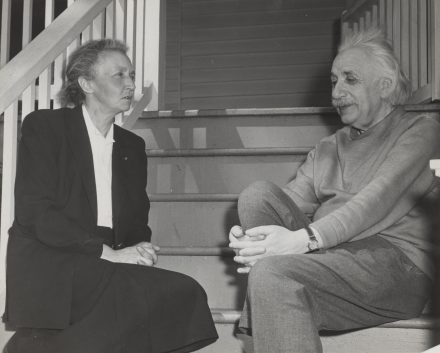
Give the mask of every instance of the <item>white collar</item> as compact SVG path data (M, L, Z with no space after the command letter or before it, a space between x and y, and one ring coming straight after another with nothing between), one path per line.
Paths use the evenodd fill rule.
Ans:
M114 124L111 124L111 126L106 136L103 136L102 134L97 128L91 119L91 118L85 106L86 105L82 105L82 111L87 129L90 137L94 136L94 138L98 138L98 136L107 141L105 142L115 142L114 139Z

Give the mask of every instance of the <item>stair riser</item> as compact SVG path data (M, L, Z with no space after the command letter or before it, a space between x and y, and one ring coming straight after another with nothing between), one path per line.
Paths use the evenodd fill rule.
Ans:
M183 246L212 247L225 246L228 241L228 233L231 226L239 223L237 213L236 202L152 202L150 213L149 224L153 232L153 242L162 246Z
M331 134L341 126L339 118L335 116L319 116L312 115L296 117L282 116L250 117L184 118L173 118L139 119L132 131L145 139L147 149L179 149L202 148L250 148L273 147L294 147L313 146L322 138Z
M232 194L239 193L252 182L258 180L269 180L282 186L295 176L297 168L301 165L306 157L305 155L286 155L278 156L270 155L268 156L213 156L191 157L159 157L149 158L148 179L147 192L152 193L221 193Z

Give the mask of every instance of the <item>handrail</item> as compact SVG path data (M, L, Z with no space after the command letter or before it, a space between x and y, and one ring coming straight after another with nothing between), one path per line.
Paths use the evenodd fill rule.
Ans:
M0 71L0 82L9 82L8 86L4 84L0 85L0 113L4 112L9 105L20 96L24 89L28 87L38 75L62 53L66 48L93 20L113 0L77 0L61 14L41 33L31 42L7 64ZM28 60L32 57L32 61Z

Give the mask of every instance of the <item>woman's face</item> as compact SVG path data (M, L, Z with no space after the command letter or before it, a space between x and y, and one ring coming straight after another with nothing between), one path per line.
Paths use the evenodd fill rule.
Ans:
M91 92L89 98L95 107L103 114L113 116L121 112L126 111L130 108L134 93L135 86L134 81L134 71L131 63L128 57L124 54L118 51L113 51L107 50L99 54L98 60L93 67L93 79L89 81Z

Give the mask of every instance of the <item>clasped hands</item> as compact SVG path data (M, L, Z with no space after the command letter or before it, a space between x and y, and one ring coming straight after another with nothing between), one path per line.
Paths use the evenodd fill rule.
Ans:
M301 229L296 231L292 231L284 227L274 225L260 226L249 229L244 232L241 227L236 225L231 228L229 235L229 247L234 249L236 253L234 261L244 266L237 269L237 273L248 273L253 265L262 258L275 255L298 254L306 253L308 250L308 242L309 238L305 229Z
M157 253L160 249L159 247L148 242L142 242L132 246L130 246L119 250L115 250L108 246L104 244L102 253L101 258L109 261L119 263L136 264L146 266L152 266L156 264L158 259Z

